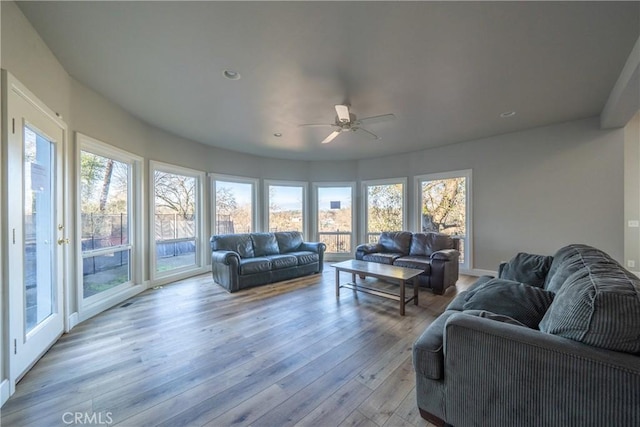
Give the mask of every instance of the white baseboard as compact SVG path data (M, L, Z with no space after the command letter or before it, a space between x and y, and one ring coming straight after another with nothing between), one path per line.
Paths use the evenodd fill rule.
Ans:
M487 275L497 277L498 274L497 271L486 270L480 269L461 269L459 273L478 277Z
M0 384L0 408L9 398L11 393L10 392L10 387L9 380L4 379Z
M79 323L79 317L78 312L74 312L68 316L67 322L67 326L65 332L69 333L68 332Z
M180 272L173 274L164 276L145 282L147 290L148 289L158 286L161 286L170 283L189 278L195 276L211 272L211 266L206 266L195 270L191 270Z
M639 277L640 279L640 271L631 271L631 273L632 273Z
M145 286L139 285L135 285L121 292L119 292L105 299L94 305L84 307L82 311L79 312L77 324L82 322L130 298L147 289Z

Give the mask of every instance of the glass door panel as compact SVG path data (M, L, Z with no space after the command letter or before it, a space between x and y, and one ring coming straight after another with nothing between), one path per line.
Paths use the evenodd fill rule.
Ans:
M55 212L54 192L52 186L53 179L54 145L49 141L25 125L24 130L24 174L23 178L24 186L23 198L24 202L24 272L26 327L25 333L27 334L51 315L54 308L54 287L56 247Z

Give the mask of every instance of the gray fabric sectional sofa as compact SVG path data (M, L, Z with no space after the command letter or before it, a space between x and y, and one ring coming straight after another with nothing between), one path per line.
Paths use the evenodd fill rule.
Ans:
M417 402L422 416L437 425L470 426L640 426L640 279L626 270L604 252L586 245L570 245L559 249L553 257L521 253L500 267L498 278L482 277L467 291L460 293L414 343L413 358L416 375Z
M423 273L418 276L419 286L431 289L435 294L443 294L448 287L454 286L459 276L459 240L443 234L431 232L423 233L414 233L406 231L384 232L379 236L379 241L374 244L362 244L356 247L356 259L373 262L423 270Z
M210 239L210 243L212 251L212 273L214 281L222 286L230 292L235 292L242 289L290 279L297 277L321 272L323 268L323 261L326 244L318 242L304 242L302 234L296 231L286 232L213 235Z

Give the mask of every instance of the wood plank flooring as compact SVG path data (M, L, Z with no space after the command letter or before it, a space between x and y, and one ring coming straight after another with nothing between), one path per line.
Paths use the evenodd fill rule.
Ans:
M213 282L209 273L145 292L79 325L61 338L19 383L16 392L0 410L2 426L64 426L79 413L84 425L151 426L278 426L327 426L394 427L431 425L419 417L415 395L415 378L411 356L411 344L457 294L475 282L475 277L462 275L456 286L441 297L420 289L420 306L407 305L405 317L400 317L397 302L342 289L339 301L335 295L335 273L328 264L324 273L230 294ZM345 273L342 282L350 281L350 274ZM375 279L367 278L369 282L385 285Z

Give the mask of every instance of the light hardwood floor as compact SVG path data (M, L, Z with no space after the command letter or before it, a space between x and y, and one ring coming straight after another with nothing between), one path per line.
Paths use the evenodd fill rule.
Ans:
M412 365L411 344L457 294L475 281L473 277L462 275L455 289L449 289L442 297L421 289L419 306L407 305L405 317L400 317L397 302L342 289L340 300L335 300L335 271L327 264L324 273L230 294L213 282L210 275L199 276L147 291L79 325L61 338L19 383L16 392L0 410L2 426L63 426L77 414L87 414L83 421L122 426L299 426L430 426L419 415L415 400L415 376ZM342 283L350 280L350 274L343 274Z

